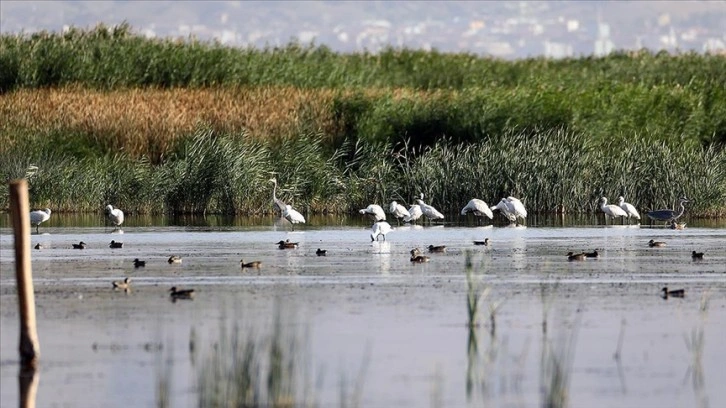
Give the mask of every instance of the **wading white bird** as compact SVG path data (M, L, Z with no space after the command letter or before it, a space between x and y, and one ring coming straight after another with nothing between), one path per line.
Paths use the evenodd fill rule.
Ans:
M465 216L469 213L473 213L477 218L477 222L481 224L481 219L485 216L492 220L494 214L487 204L487 203L479 199L474 198L470 200L466 206L461 210L461 215Z
M389 208L389 212L397 219L400 225L401 218L405 220L405 217L410 217L410 212L403 206L399 204L395 201L391 201Z
M371 218L375 222L385 220L386 218L385 212L381 206L376 204L372 204L364 209L359 210L359 214L365 215Z
M283 217L289 221L292 225L292 230L294 230L294 224L301 223L306 223L305 219L302 214L295 210L289 205L286 205L283 213Z
M624 197L621 195L618 199L618 206L626 212L629 223L631 217L640 220L641 218L636 208L631 204L624 201Z
M107 217L111 223L115 226L115 229L118 229L124 220L124 215L123 211L118 208L115 208L111 205L107 205L105 210Z
M519 225L518 218L520 218L524 220L527 216L527 212L522 202L518 199L514 197L510 196L509 197L501 199L499 203L494 206L490 207L491 210L498 210L512 223Z
M390 232L392 229L389 223L385 221L378 221L373 224L371 230L370 236L372 241L377 241L379 236L382 236L384 241L386 240L386 234Z
M403 221L406 223L415 223L423 214L421 208L418 204L413 204L408 210L409 214L408 216L404 216Z
M417 204L418 203L424 216L429 220L429 224L433 220L445 219L443 215L437 209L432 206L427 204L423 201L424 195L425 194L421 193L421 198L417 200Z
M276 197L276 193L277 183L276 178L273 178L268 181L272 183L273 183L273 209L282 217L284 212L286 208L286 203Z
M51 213L50 209L46 208L45 210L38 210L30 212L30 222L31 226L36 226L36 233L39 233L39 225L45 221L49 220Z
M616 205L612 204L607 205L607 198L603 196L600 200L600 209L604 212L605 216L605 220L607 224L608 217L612 218L619 217L627 217L628 215L623 209Z

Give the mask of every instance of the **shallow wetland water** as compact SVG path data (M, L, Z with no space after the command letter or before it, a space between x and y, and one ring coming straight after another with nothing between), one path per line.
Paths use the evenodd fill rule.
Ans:
M564 387L571 407L717 407L726 405L726 232L726 224L689 225L682 231L646 226L564 225L549 222L517 228L505 226L395 226L385 242L370 242L368 228L343 221L298 227L292 232L287 225L155 226L128 219L121 235L101 226L74 226L72 222L44 226L30 240L45 247L32 253L41 356L37 397L38 407L158 407L161 395L167 395L170 407L199 407L199 385L215 348L236 327L240 336L268 346L279 316L281 337L294 344L293 394L300 405L384 407L541 406L553 389ZM18 329L12 236L5 216L0 239L0 406L18 405ZM471 284L484 294L478 305L478 326L468 329L467 296ZM430 263L411 264L409 250L445 244L448 252L430 254ZM170 301L169 287L195 288L195 299ZM569 263L566 253L598 249L599 258ZM564 384L552 385L552 361L563 363ZM128 276L133 281L130 292L113 290L110 282ZM662 287L686 290L685 298L661 298ZM300 243L298 249L280 250L274 243L282 239ZM239 260L262 261L261 269L240 269ZM465 272L466 251L471 252L474 276L468 280ZM181 265L166 263L171 254L183 257ZM691 260L691 251L705 252L704 261ZM649 248L649 239L667 242L665 247ZM145 259L147 267L134 269L133 258ZM122 249L109 249L111 239L125 243ZM79 240L89 244L86 250L70 249ZM483 238L490 238L491 246L472 245ZM328 250L325 257L315 256L317 247ZM270 358L261 350L263 366Z

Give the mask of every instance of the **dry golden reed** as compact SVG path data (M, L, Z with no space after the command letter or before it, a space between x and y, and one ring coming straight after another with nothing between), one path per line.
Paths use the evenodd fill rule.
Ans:
M198 124L205 124L216 131L234 133L244 130L250 137L264 139L288 136L296 133L301 120L311 121L313 126L324 133L332 126L331 107L334 91L303 89L288 87L257 87L252 88L172 89L134 89L102 91L79 88L41 89L23 89L0 96L0 112L7 120L3 126L7 129L26 129L33 132L43 132L55 130L74 131L102 139L102 145L114 150L122 148L133 157L147 154L151 145L164 153L175 139L190 134Z

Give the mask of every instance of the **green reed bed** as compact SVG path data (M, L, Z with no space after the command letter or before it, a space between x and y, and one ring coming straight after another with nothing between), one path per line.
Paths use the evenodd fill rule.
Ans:
M43 32L31 34L5 34L0 37L1 57L0 90L6 91L18 87L43 87L78 82L96 87L145 86L177 87L218 85L222 84L255 85L285 84L308 87L407 87L421 89L461 89L486 86L512 87L545 83L557 86L575 87L595 79L611 82L641 84L647 87L668 84L704 88L725 88L726 82L722 74L726 65L722 56L691 53L673 56L665 52L653 53L644 50L639 52L615 53L603 58L590 57L555 60L544 58L529 58L514 62L482 57L472 54L389 48L375 54L366 52L351 54L336 53L324 46L306 45L293 42L284 46L261 49L227 47L215 42L204 42L188 38L172 39L148 39L138 34L127 24L110 27L101 24L87 29L73 27L65 33Z
M689 197L688 215L723 216L726 212L726 151L715 146L705 147L690 145L675 147L643 138L626 145L616 142L595 145L587 135L562 129L514 131L478 143L457 144L442 140L429 147L349 140L333 151L324 143L325 135L312 133L275 142L264 143L249 139L245 134L227 135L201 128L181 142L160 164L153 164L147 159L134 159L121 153L111 156L77 158L73 155L58 153L51 147L29 142L0 152L0 170L5 180L29 175L31 206L59 211L97 212L109 203L126 210L140 213L243 214L262 214L271 212L271 177L277 177L279 184L278 196L305 213L350 213L371 203L388 204L392 199L410 205L423 192L426 201L454 219L469 199L476 197L492 204L509 195L518 196L532 212L552 212L561 209L574 214L598 211L597 202L602 195L614 202L620 194L641 210L670 207L683 195ZM0 207L9 208L7 189L0 192ZM33 164L38 170L27 172Z
M309 102L295 108L300 126L293 128L304 133L324 129L332 140L341 142L349 137L397 143L409 138L430 146L443 135L457 142L477 141L515 129L566 129L587 134L599 141L614 139L628 145L634 132L660 141L676 135L693 144L726 143L726 57L718 55L689 53L673 55L663 52L615 53L605 57L587 57L556 60L540 58L506 61L462 53L456 54L390 48L377 53L338 54L323 46L292 44L261 49L230 47L188 39L147 39L135 34L130 25L107 27L101 25L88 30L73 28L66 32L0 36L0 94L19 90L70 86L104 90L136 88L155 89L262 88L271 87L335 91L339 93L330 107L319 96L307 95ZM236 129L248 127L237 118L225 118L224 111L201 116L205 121L221 120L211 125L215 130L228 129L232 120ZM271 107L260 101L259 106L271 121L288 120L290 107L284 104ZM81 130L101 137L112 132L94 128L94 120L80 120ZM11 119L29 110L14 112L11 104L6 113ZM180 136L163 133L155 138ZM179 103L187 109L193 100ZM35 115L42 123L43 111ZM332 117L334 130L327 128ZM122 135L124 129L112 129ZM156 122L165 118L152 116Z

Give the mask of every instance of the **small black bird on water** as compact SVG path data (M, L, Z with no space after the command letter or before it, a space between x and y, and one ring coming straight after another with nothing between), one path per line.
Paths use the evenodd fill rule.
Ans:
M590 258L597 258L599 257L599 253L598 253L597 249L592 252L585 252L585 257Z
M192 299L195 293L194 289L177 290L177 289L176 285L169 290L170 292L170 296L172 300L181 299Z
M489 244L489 238L486 238L482 241L474 241L474 245L479 245L488 246Z
M142 261L137 258L133 261L135 269L136 268L143 267L147 266L146 265L146 261Z
M72 244L73 249L85 249L87 244L84 242L82 241L77 244Z
M663 287L662 290L663 294L662 296L665 300L669 297L673 297L682 298L685 296L685 289L670 290L669 291L667 287Z
M319 256L326 256L327 252L327 250L325 250L318 248L316 251L316 255Z
M123 246L123 242L117 242L114 240L112 240L109 245L109 248L122 248Z
M703 260L704 253L702 252L700 252L692 251L692 259L695 260Z

